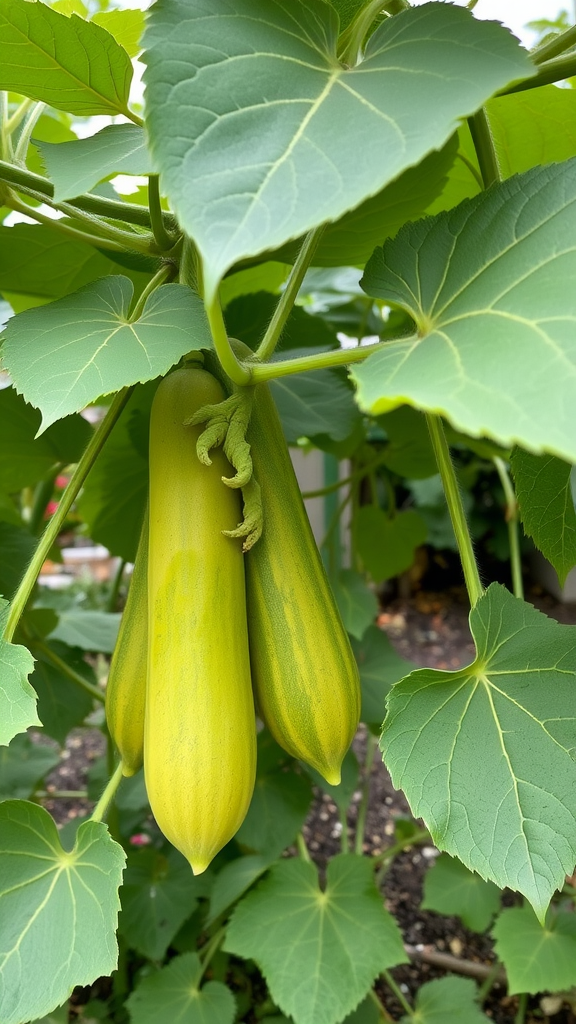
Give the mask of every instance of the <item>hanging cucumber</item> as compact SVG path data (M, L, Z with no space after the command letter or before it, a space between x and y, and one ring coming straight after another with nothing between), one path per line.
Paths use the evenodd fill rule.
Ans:
M148 636L147 602L148 513L146 511L126 603L111 663L106 690L106 718L110 734L121 755L124 775L131 776L141 768L143 761L144 729Z
M214 856L235 834L247 811L253 790L256 758L254 709L251 687L245 601L244 567L240 541L224 536L222 531L234 529L241 516L239 493L224 486L221 479L232 471L221 450L214 452L211 466L201 465L196 455L196 442L202 428L183 425L204 404L220 402L224 396L220 385L208 372L195 368L177 370L160 383L152 406L150 438L150 521L148 575L149 621L149 651L144 760L147 791L157 823L169 840L187 857L196 875L204 871Z
M341 764L358 724L360 709L360 687L357 667L310 526L274 402L266 384L255 388L254 406L248 434L255 476L261 486L264 521L263 535L246 555L248 616L252 675L259 712L278 743L291 754L315 767L331 785L339 783Z

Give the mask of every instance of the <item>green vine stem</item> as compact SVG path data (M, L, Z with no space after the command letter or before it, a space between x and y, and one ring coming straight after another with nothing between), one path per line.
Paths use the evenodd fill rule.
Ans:
M177 273L177 269L175 265L171 263L165 263L157 272L147 284L138 298L130 315L129 322L134 323L141 317L146 303L151 294L162 285L174 279Z
M95 699L102 703L105 701L105 695L100 689L92 684L79 673L74 670L69 664L62 659L47 645L41 642L35 641L34 647L64 675Z
M121 390L114 398L103 420L93 435L73 473L56 510L40 539L36 550L12 601L3 636L6 641L11 641L16 628L25 608L44 562L52 546L59 534L65 520L89 472L108 438L110 433L133 391L132 387Z
M222 943L226 933L226 926L219 929L199 952L199 956L202 964L202 970L197 982L199 984L207 969L213 957Z
M27 99L23 100L11 116L6 116L5 127L5 133L10 136L16 129L34 104L35 100Z
M354 853L362 856L363 850L366 821L369 799L371 772L378 744L378 738L372 733L368 731L367 743L364 767L364 780L362 792L362 797L358 809Z
M538 66L538 73L534 76L523 80L498 92L496 96L503 96L540 87L547 84L551 84L576 76L576 53L570 53L542 63Z
M404 1011L408 1014L409 1018L412 1019L414 1013L413 1008L404 995L389 971L385 970L381 972L381 976L391 990Z
M243 386L251 383L252 374L251 369L243 364L237 359L231 346L227 333L219 298L217 293L210 304L205 307L214 345L221 367L233 383L239 386Z
M534 63L538 65L562 54L576 45L576 26L572 26L561 34L535 48L531 53L531 57Z
M120 761L106 786L102 795L96 805L90 819L91 821L100 822L106 814L109 806L117 790L122 778L122 772L123 766L122 761Z
M519 1002L518 1009L516 1015L514 1019L514 1024L525 1024L526 1015L528 999L528 993L521 993L519 996Z
M481 582L473 550L472 542L467 523L459 487L441 419L428 413L426 417L433 448L441 478L450 516L456 539L471 607L474 607L484 591Z
M388 1012L381 1002L377 994L374 989L370 989L368 994L370 999L374 1003L378 1010L380 1014L382 1020L393 1023L393 1019Z
M312 859L309 852L302 832L298 832L296 839L296 843L298 850L299 856L305 861L312 864Z
M17 163L25 164L28 149L33 130L44 110L46 105L44 102L36 102L32 108L28 116L25 124L22 130L15 149L14 158Z
M126 252L126 244L88 233L61 220L50 217L39 210L31 207L19 200L14 196L10 196L9 203L11 209L58 231L75 240L103 249L119 252Z
M275 349L287 320L291 312L300 287L326 225L322 225L311 231L306 237L299 252L283 292L276 307L270 323L262 341L256 353L257 358L263 361L270 358Z
M157 244L161 250L170 250L175 245L175 239L172 238L165 227L162 211L159 183L159 176L156 174L150 174L148 180L148 193L150 217L154 237Z
M91 194L83 194L67 202L69 206L112 219L123 221L151 229L150 211L147 207L118 200L105 198ZM3 158L0 162L0 180L35 199L53 206L54 185L48 179L26 168L18 167ZM162 211L162 219L167 230L177 228L176 222L172 214Z
M501 175L494 143L486 111L483 107L467 120L468 121L481 172L484 187L488 188L493 183L501 180Z
M514 595L520 599L524 600L524 592L520 551L518 520L518 506L515 491L505 462L499 457L493 456L493 462L497 471L504 491L506 502L506 511L505 516L508 529L510 552L510 561Z
M416 335L377 343L369 345L346 349L337 349L289 359L275 361L267 363L252 363L248 366L244 364L250 375L249 383L257 384L280 378L285 376L313 370L347 365L363 361L371 355L389 345L390 341L397 340L405 342L407 346L414 343L419 338Z

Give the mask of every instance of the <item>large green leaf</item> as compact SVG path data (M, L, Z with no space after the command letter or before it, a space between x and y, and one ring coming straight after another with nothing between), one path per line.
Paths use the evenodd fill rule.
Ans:
M129 561L134 561L148 494L148 441L150 409L157 383L151 382L136 388L89 476L78 503L78 508L92 538L107 547L111 553Z
M406 403L447 416L455 426L474 437L485 434L510 447L516 442L531 451L549 451L576 462L576 421L571 411L576 397L576 371L573 337L576 314L576 246L576 159L516 176L449 212L404 228L395 239L374 252L361 283L368 293L405 308L415 318L418 335L388 344L354 371L360 407L376 415Z
M386 634L376 626L372 625L365 632L361 640L352 639L352 646L359 670L362 690L361 721L380 728L386 713L386 698L391 686L412 670L415 666L397 654Z
M489 1019L480 1009L476 1001L477 989L475 982L469 979L448 976L422 985L417 992L414 1015L402 1017L401 1024L445 1024L448 1020L458 1024L489 1024Z
M313 439L318 436L326 436L336 441L342 441L354 432L360 421L359 411L354 401L353 391L345 377L337 371L326 369L304 374L283 377L269 383L288 443L294 443L303 436ZM296 351L290 355L301 356L303 351Z
M58 764L59 757L52 747L32 741L27 734L14 736L9 746L0 748L0 801L8 798L21 799L26 799L31 796L44 776Z
M27 404L14 388L5 388L0 391L0 434L2 441L0 448L0 489L8 494L39 482L59 461L65 464L78 462L92 434L92 426L78 414L68 417L50 427L41 437L36 437L42 419L39 411Z
M164 0L153 7L145 39L147 106L151 149L166 192L184 229L195 239L205 262L204 281L209 300L225 271L241 258L273 248L323 222L337 219L451 138L459 118L472 113L496 90L533 72L526 53L502 26L474 20L469 13L445 4L430 4L386 20L371 36L361 65L348 70L337 60L337 16L323 0L213 0L208 11L202 0Z
M221 982L209 981L201 989L202 966L197 953L186 953L171 960L169 964L157 972L144 977L130 996L127 1003L132 1024L156 1024L160 1021L170 1021L179 1024L232 1024L235 1018L236 1006L232 992Z
M470 613L470 626L478 654L470 666L453 672L424 669L414 671L390 691L381 747L395 787L404 790L415 817L423 817L436 845L461 859L467 867L502 887L506 886L524 893L541 919L553 893L573 869L576 858L576 809L573 798L576 785L574 687L576 679L576 627L559 625L497 584L492 584Z
M332 584L335 598L346 630L354 637L360 640L369 625L373 623L378 612L378 600L373 590L369 588L361 574L352 570L342 570Z
M505 909L498 918L493 928L496 954L506 967L509 992L513 994L519 992L560 991L576 985L576 918L573 913L549 911L544 927L539 923L529 907Z
M141 50L140 42L144 28L144 11L139 9L112 9L110 10L97 12L91 19L94 23L106 29L126 51L131 58L137 56Z
M167 852L158 851L151 847L128 853L126 870L120 894L122 907L118 928L130 946L152 960L162 960L170 943L184 922L193 912L198 904L198 897L206 894L206 880L204 875L196 879L192 874L189 864L179 852L172 848Z
M95 610L87 610L74 608L60 612L58 624L50 634L51 638L57 639L72 647L76 647L86 651L112 653L116 643L121 615L117 613L108 613Z
M94 707L93 698L74 681L60 668L51 661L47 652L32 645L36 663L30 681L38 696L38 714L45 732L63 746L67 736L71 729L82 724ZM80 651L72 649L65 644L51 641L47 646L58 658L93 685L97 683L94 671L83 658Z
M258 737L258 760L257 775L252 799L246 816L235 837L240 844L273 860L295 839L307 816L312 798L312 789L309 778L286 766L286 762L291 760L270 738L268 732L261 732Z
M39 309L29 310L10 320L3 334L2 359L20 393L42 412L44 428L64 416L81 409L99 397L131 384L150 380L164 373L187 352L211 346L211 339L201 300L187 287L176 284L164 285L149 295L139 320L130 323L129 310L134 287L128 277L110 276L87 286L74 294Z
M74 14L69 18L54 11L44 3L21 0L0 0L0 89L15 92L77 115L128 113L128 97L132 74L130 58L105 29L83 20Z
M464 866L460 861L442 853L425 875L424 884L424 898L421 905L423 909L432 910L442 914L459 916L466 927L478 932L484 932L500 907L500 891L492 882L484 880Z
M393 919L384 908L373 879L373 869L367 859L352 855L338 855L328 863L325 890L320 888L317 870L313 864L296 858L282 861L272 868L267 878L237 906L227 930L225 950L256 961L264 974L275 1004L301 1024L335 1024L356 1007L381 971L406 961L400 933Z
M576 155L576 91L549 86L524 91L491 100L486 106L500 170L504 178L516 173L525 171L536 165L566 160Z
M77 196L84 192L89 192L95 185L117 173L140 175L149 174L152 170L143 129L133 124L113 124L106 127L94 135L87 138L58 144L37 142L48 175L54 184L54 198L57 202Z
M25 731L29 726L41 724L36 711L36 693L28 681L28 677L33 670L34 660L27 648L10 643L0 638L0 745L7 745L14 736ZM0 637L6 623L8 604L0 598Z
M75 291L89 282L110 272L111 263L106 257L83 242L70 239L57 229L46 225L17 224L12 227L0 227L0 291L22 295L35 295L45 300L56 299Z
M415 510L400 511L391 518L382 510L374 505L367 505L360 508L354 518L354 532L356 547L366 569L377 584L397 575L410 568L414 560L416 548L425 542L427 535L427 527L424 521Z
M0 1018L4 1024L21 1024L49 1012L67 999L73 986L91 984L98 976L110 974L117 964L116 926L119 904L117 891L125 858L122 848L112 841L104 824L88 821L79 826L75 848L70 853L62 850L55 822L42 807L22 801L6 801L0 805L0 971L3 984L0 993Z
M512 453L511 464L524 531L534 542L554 567L563 586L568 573L576 564L576 514L571 485L571 465L553 456L537 456L516 447Z

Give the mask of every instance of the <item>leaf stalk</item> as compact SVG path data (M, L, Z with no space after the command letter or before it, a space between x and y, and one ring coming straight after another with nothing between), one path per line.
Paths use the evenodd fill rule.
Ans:
M433 448L435 454L456 539L471 607L473 608L484 593L479 574L458 483L441 419L435 415L427 414L426 418Z
M96 806L90 818L90 821L101 822L106 813L120 783L122 778L123 763L120 761L117 766Z
M506 464L500 457L494 456L493 462L497 471L504 491L506 502L506 520L508 529L510 552L510 561L514 594L518 599L524 600L524 592L519 540L518 515L518 506L515 492Z
M321 225L306 236L288 279L284 290L278 302L268 328L256 353L257 358L263 361L269 358L274 352L291 311L303 280L324 231L326 225Z
M124 389L116 395L100 425L94 433L72 475L55 512L40 539L35 552L11 603L4 631L3 637L7 642L12 640L15 630L27 604L42 567L85 480L133 391L133 386Z

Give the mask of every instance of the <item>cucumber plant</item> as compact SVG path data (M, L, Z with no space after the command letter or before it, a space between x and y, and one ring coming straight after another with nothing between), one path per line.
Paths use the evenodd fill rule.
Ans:
M576 521L569 480L575 459L576 185L576 28L563 24L530 53L501 25L440 0L414 7L402 0L156 0L145 21L140 11L88 10L81 1L0 0L0 287L8 321L1 336L0 452L0 741L6 748L0 809L0 1018L3 1024L64 1019L70 991L112 974L84 1016L145 1024L172 1017L211 1024L291 1018L296 1024L358 1024L391 1018L374 987L384 978L407 1021L485 1021L473 983L451 978L424 986L412 1006L389 971L407 960L397 924L384 909L375 881L393 852L362 857L367 793L362 801L353 853L343 826L340 850L321 878L300 833L314 782L335 784L358 714L357 670L295 491L268 387L288 438L351 461L350 475L326 485L335 502L326 545L334 592L360 668L367 776L378 740L391 776L436 846L454 859L463 887L510 888L527 902L498 916L493 933L523 1020L530 991L575 985L570 877L576 862L575 628L553 622L523 599L517 519L563 580L576 562ZM38 725L59 744L105 700L86 651L112 654L117 615L85 611L51 607L36 581L64 528L78 523L124 561L134 561L150 492L147 629L140 618L136 654L127 654L131 612L146 601L134 591L112 671L138 656L133 686L148 668L148 710L136 699L132 721L112 693L109 725L127 762L116 761L111 740L95 808L67 844L46 810L39 785L55 757L24 734ZM411 667L396 656L373 624L376 603L361 573L379 583L408 567L429 526L416 507L396 508L386 472L416 483L439 476L470 602L474 659L456 672ZM459 446L493 462L507 500L513 591L481 578L450 449ZM340 571L334 534L350 504L353 566ZM176 396L182 375L216 379L199 407ZM340 786L328 790L343 816L356 785L354 758L346 755ZM262 729L253 795L255 732L250 677L263 718L284 750ZM131 101L132 57L144 61L144 108ZM137 768L143 734L146 783L158 821L178 851L150 823L146 791ZM138 175L147 182L125 196L109 183L118 174ZM86 138L81 119L101 115L110 123ZM94 404L106 410L95 430L81 413ZM50 506L62 473L70 473L55 510ZM194 709L186 671L204 696ZM298 836L299 856L281 857Z

